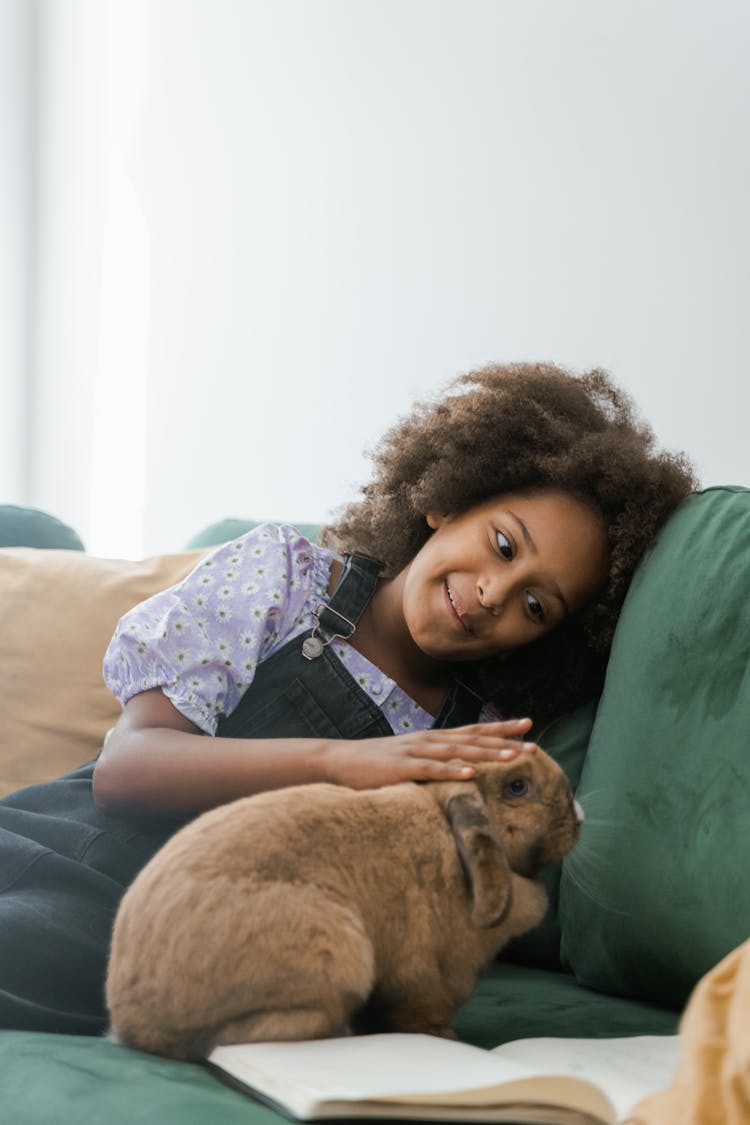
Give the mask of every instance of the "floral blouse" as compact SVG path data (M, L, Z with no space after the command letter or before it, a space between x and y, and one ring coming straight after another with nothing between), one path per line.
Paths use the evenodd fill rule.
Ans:
M236 540L220 546L179 583L134 607L121 618L104 659L104 679L121 704L137 693L159 687L178 710L207 734L214 735L219 718L232 712L252 682L256 667L296 635L309 631L315 623L313 612L326 601L333 554L305 539L292 526L263 524ZM333 641L331 648L362 688L383 711L395 733L430 727L435 720L391 679L342 639Z

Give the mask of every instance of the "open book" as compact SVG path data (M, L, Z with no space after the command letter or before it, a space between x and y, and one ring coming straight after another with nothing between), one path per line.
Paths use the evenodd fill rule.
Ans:
M234 1085L286 1115L303 1120L342 1117L352 1119L372 1117L440 1121L533 1123L537 1125L611 1125L624 1119L638 1100L669 1085L675 1070L678 1051L678 1036L647 1036L613 1039L567 1039L545 1038L518 1040L487 1051L464 1043L418 1034L384 1034L298 1042L269 1042L217 1047L207 1062Z

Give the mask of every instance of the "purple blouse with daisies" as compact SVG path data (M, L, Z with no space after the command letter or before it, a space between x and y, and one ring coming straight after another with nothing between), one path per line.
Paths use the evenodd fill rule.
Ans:
M315 624L313 612L326 601L333 554L303 538L294 527L264 524L214 551L181 582L139 604L121 618L104 659L104 681L122 704L139 692L159 687L177 709L207 734L214 735L219 718L232 712L253 680L255 668L297 634L308 632ZM345 641L335 640L331 648L361 687L383 711L395 733L428 728L435 720L392 680ZM496 716L482 712L482 720Z

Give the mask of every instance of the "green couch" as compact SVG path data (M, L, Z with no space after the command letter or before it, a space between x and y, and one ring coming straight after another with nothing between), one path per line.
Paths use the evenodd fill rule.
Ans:
M546 874L552 908L541 927L514 944L486 974L476 993L454 1022L460 1036L482 1047L526 1036L608 1036L673 1033L686 999L697 980L750 933L750 611L750 490L721 486L691 496L674 515L636 574L617 629L602 697L537 735L567 771L587 814L581 843L559 869ZM225 1086L204 1068L140 1054L101 1040L22 1032L0 1032L0 1101L13 1125L164 1123L258 1123L282 1120L277 1114ZM199 549L252 525L235 521L216 525L189 545ZM24 565L33 566L36 556L24 553Z

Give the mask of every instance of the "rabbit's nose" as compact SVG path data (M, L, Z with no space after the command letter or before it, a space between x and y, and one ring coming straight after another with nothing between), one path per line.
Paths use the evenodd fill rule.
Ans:
M574 800L574 807L578 823L581 824L585 821L584 812L580 803L576 800Z

